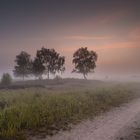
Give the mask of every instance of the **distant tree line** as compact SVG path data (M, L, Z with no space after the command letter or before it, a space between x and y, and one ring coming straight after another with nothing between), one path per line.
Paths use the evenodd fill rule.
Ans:
M35 58L32 61L31 56L31 55L24 51L23 51L18 55L16 57L15 62L16 64L13 71L15 76L18 77L22 77L24 81L24 78L30 76L34 76L40 79L42 79L43 74L44 75L47 75L48 79L50 78L50 74L56 75L54 74L58 73L62 73L61 74L65 71L65 57L60 55L55 49L50 49L42 47L40 50L37 50ZM97 56L96 52L92 51L90 51L85 47L86 48L82 48L84 47L80 48L73 54L73 58L72 63L74 64L74 68L72 72L80 73L83 74L85 80L88 73L93 72L96 66Z

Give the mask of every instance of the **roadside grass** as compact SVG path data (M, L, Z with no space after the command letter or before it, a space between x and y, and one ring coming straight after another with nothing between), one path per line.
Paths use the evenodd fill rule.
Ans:
M134 135L134 140L140 140L140 126L137 128L136 128L133 135Z
M126 136L119 139L122 140L120 139L125 140L140 140L140 123L138 121L138 125L135 129L134 127L131 133L130 131L130 135L129 133L128 136Z
M134 93L130 90L120 87L115 87L111 88L107 88L92 90L66 91L62 92L58 91L49 91L45 89L37 88L26 89L18 90L0 90L0 140L25 140L28 135L40 135L41 133L44 135L52 135L56 133L61 129L64 130L69 129L69 124L73 124L78 122L84 119L91 118L114 107L116 107L134 98Z

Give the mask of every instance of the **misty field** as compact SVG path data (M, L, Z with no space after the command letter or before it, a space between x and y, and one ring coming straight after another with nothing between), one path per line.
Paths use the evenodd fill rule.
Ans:
M87 90L81 89L83 90L64 91L54 90L50 91L45 88L33 88L13 90L12 89L6 90L0 90L0 139L5 140L20 140L25 139L30 135L52 135L56 133L60 130L66 130L70 128L70 124L74 124L84 119L88 118L92 118L97 115L110 109L113 107L116 107L125 102L127 102L134 97L134 93L130 90L122 87L116 86L117 87L112 87L98 88L94 90L92 89Z

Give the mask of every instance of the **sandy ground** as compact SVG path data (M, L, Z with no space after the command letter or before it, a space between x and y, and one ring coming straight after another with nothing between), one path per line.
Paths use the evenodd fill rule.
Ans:
M140 113L140 99L136 99L129 103L125 104L122 106L114 109L102 115L97 117L93 120L88 120L81 123L73 127L74 128L69 131L66 131L60 132L57 134L51 137L48 136L44 139L41 140L109 140L121 139L119 138L123 135L127 135L129 132L127 128L131 128L129 127L136 123L136 119L140 117L135 117L138 116ZM40 140L39 138L30 138L33 140Z

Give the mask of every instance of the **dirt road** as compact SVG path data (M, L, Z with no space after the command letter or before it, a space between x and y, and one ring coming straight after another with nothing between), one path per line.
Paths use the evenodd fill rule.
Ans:
M136 116L140 114L140 99L136 99L129 103L125 104L122 106L114 109L109 112L108 112L103 115L99 116L94 119L94 121L88 120L81 123L75 126L74 127L72 130L68 131L60 132L54 136L50 137L48 136L44 139L42 140L113 140L117 137L119 137L119 134L123 133L127 133L127 129L126 128L127 126L131 126L136 120ZM33 138L33 140L40 140L37 138Z

